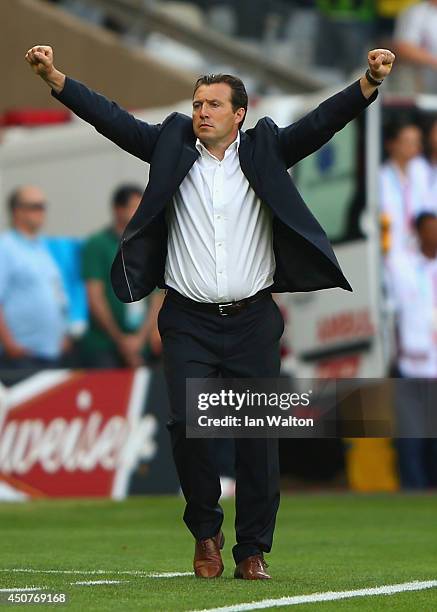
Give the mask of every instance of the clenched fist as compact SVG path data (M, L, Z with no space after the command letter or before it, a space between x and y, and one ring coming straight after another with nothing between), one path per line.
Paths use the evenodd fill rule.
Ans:
M395 60L395 55L390 50L384 49L376 49L368 52L368 62L371 74L375 79L379 80L383 80L390 72L392 68L393 63Z
M35 46L28 50L25 56L25 58L35 73L43 78L47 78L54 69L53 60L53 51L52 47L39 45L41 46Z
M34 73L41 77L57 94L63 89L65 81L65 75L57 70L54 66L53 61L53 51L52 47L45 45L37 45L28 50L25 56L25 60L28 62Z

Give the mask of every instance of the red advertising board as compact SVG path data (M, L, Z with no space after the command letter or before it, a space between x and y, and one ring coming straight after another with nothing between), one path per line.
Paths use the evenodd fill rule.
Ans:
M32 497L48 496L53 497L96 496L122 498L127 494L130 475L138 462L152 460L158 450L155 437L158 427L156 415L142 414L151 372L145 368L134 370L92 371L47 371L38 373L8 388L2 386L0 390L0 483L11 492Z

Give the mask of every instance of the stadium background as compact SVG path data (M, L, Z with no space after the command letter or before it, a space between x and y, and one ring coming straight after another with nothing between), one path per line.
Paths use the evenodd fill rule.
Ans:
M33 43L52 44L58 67L148 120L157 122L173 109L190 114L191 87L198 73L225 71L238 73L247 84L251 100L248 125L267 113L285 122L361 73L366 59L353 65L320 65L316 42L322 22L335 14L336 2L286 1L187 2L116 0L62 1L6 0L2 1L0 49L6 59L1 98L0 183L3 206L0 229L7 229L6 199L11 190L22 184L39 184L47 194L49 205L45 234L69 286L71 329L80 333L87 321L86 300L80 277L80 249L87 236L108 223L110 194L122 182L145 184L149 170L141 162L117 150L53 100L45 86L31 74L22 56ZM195 596L182 576L157 587L150 572L190 571L191 544L181 525L174 525L183 508L164 425L167 402L159 359L136 372L127 370L107 372L79 371L73 354L64 372L0 373L0 508L3 549L0 586L17 588L35 584L72 590L76 603L90 609L121 609L107 584L89 595L61 575L27 575L14 570L83 570L83 581L92 580L85 572L105 570L105 579L119 579L118 571L144 571L130 583L114 585L124 609L191 609L266 598L263 590L217 592L213 603L203 590ZM267 593L270 597L434 579L436 545L429 539L436 507L434 494L405 497L400 491L395 448L392 439L295 440L281 441L284 502L278 533L277 586ZM95 453L91 469L72 456L54 466L40 454L30 468L19 464L19 433L32 419L44 422L46 435L56 419L66 431L73 418L82 418L84 429L95 412L101 414L100 433L117 417L124 422L126 451ZM380 2L344 3L346 26L355 28L363 49L389 45L396 15L411 2ZM431 609L436 603L430 591L409 595L395 595L376 609ZM293 333L290 328L283 347L286 374L298 375L293 354ZM408 89L408 103L399 112L417 114L416 93ZM148 495L124 502L90 501L95 496L122 499L129 495ZM410 81L395 80L386 87L398 96ZM176 541L173 561L160 554L160 539L171 549ZM286 541L295 543L299 569L287 550ZM47 497L85 497L85 501L47 501ZM349 496L348 492L380 493L384 496ZM357 576L348 577L348 563L357 565ZM366 603L348 603L344 609L365 608ZM292 307L284 302L284 314L293 320ZM142 598L145 583L149 598L146 604ZM134 545L139 531L143 545ZM68 541L69 553L63 552L63 541ZM92 542L86 559L81 553ZM151 497L171 493L175 498ZM99 434L91 443L99 448ZM381 143L382 132L373 137ZM405 559L407 546L412 558Z

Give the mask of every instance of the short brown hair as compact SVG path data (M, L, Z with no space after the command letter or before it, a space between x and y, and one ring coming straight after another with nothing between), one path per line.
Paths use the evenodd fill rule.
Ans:
M248 97L244 83L237 77L227 74L208 74L199 77L195 84L193 95L193 99L198 88L203 85L209 85L217 83L225 83L229 85L231 89L231 102L234 113L240 108L244 108L245 112L245 115L239 125L241 129L245 119L248 105Z

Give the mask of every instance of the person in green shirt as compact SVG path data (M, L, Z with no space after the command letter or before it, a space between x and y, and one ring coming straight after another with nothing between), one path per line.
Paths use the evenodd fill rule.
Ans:
M112 224L89 237L84 246L82 256L82 275L86 285L89 313L89 326L81 341L80 352L83 366L101 368L137 367L149 361L150 356L160 354L160 340L157 328L157 315L162 303L162 292L157 291L148 299L126 304L118 300L113 291L110 279L111 266L119 245L119 241L124 229L140 203L142 192L141 187L125 184L116 189L112 198Z
M349 77L350 73L360 68L362 63L363 51L370 44L376 33L376 13L375 0L316 0L316 6L319 12L319 29L316 44L316 60L318 65L330 69L337 69L343 72L344 76Z

